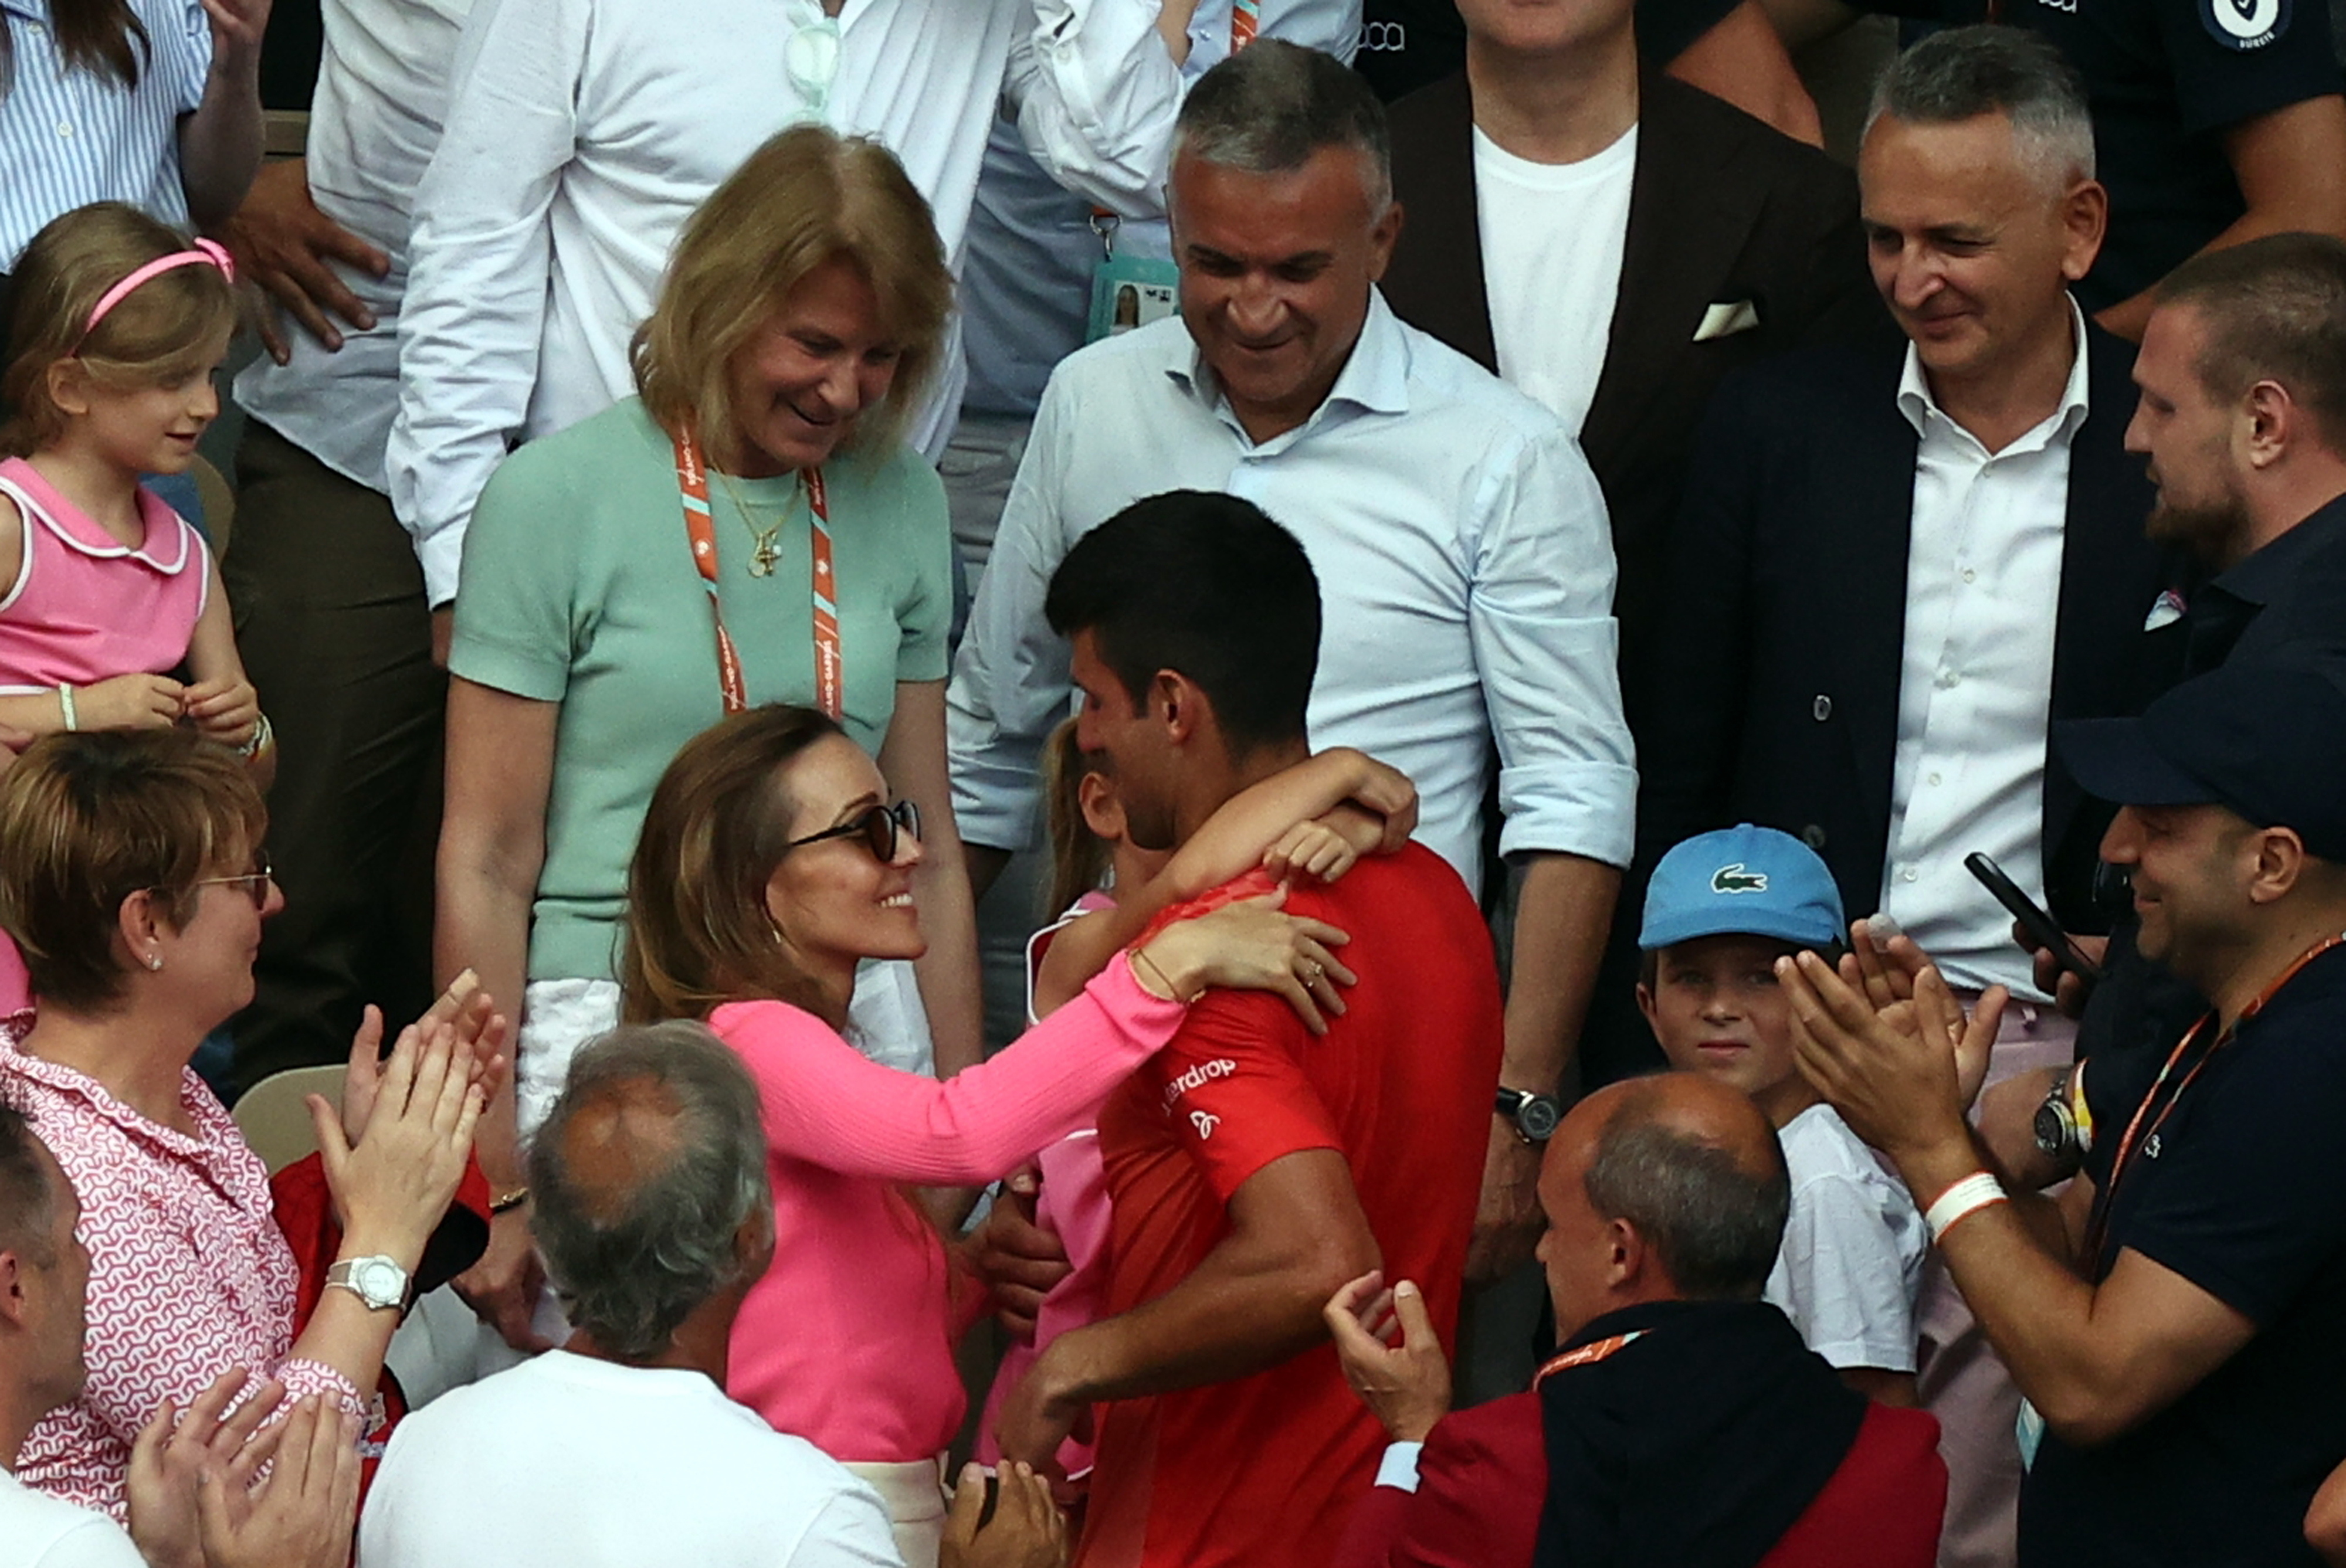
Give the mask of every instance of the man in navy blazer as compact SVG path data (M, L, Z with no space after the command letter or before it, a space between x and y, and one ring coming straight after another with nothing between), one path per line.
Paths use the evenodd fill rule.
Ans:
M2090 325L2067 292L2094 263L2107 203L2094 178L2091 126L2075 75L2046 45L2020 30L1980 27L1937 35L1906 53L1884 80L1860 154L1862 211L1875 281L1909 341L1902 352L1803 351L1728 379L1708 410L1671 547L1670 604L1654 668L1652 718L1641 737L1640 859L1695 832L1747 820L1800 835L1828 862L1851 911L1882 911L1929 952L1959 991L2012 990L1993 1077L2068 1061L2076 1032L2038 989L2006 915L1964 870L1965 856L1983 851L2066 924L2094 929L2096 848L2106 818L2046 756L2051 720L2138 711L2180 654L2179 610L2144 530L2153 492L2122 440L2135 405L2130 348ZM2009 1561L2019 1471L2013 1394L1950 1287L1925 1276L1922 1393L1944 1426L1953 1487L1943 1567Z

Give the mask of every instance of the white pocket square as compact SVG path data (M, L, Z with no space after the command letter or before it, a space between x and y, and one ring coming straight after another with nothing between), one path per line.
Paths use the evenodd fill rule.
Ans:
M1760 317L1754 303L1749 300L1731 302L1716 302L1708 305L1691 341L1703 342L1756 328L1760 325Z

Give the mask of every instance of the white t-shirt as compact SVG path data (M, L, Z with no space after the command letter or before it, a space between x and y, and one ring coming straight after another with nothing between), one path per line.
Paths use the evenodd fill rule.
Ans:
M806 1441L777 1432L696 1370L633 1369L557 1350L444 1396L403 1420L385 1455L359 1525L358 1561L365 1568L511 1568L518 1563L562 1563L563 1568L638 1568L651 1563L712 1568L901 1568L888 1516L874 1492Z
M1764 1298L1783 1309L1811 1349L1838 1369L1863 1367L1909 1373L1916 1369L1915 1299L1926 1248L1925 1227L1910 1196L1831 1107L1820 1104L1802 1112L1779 1131L1791 1185L1790 1208L1780 1253L1765 1288Z
M1485 287L1502 378L1551 410L1576 437L1590 407L1606 355L1620 281L1638 134L1635 125L1609 147L1576 163L1540 164L1509 154L1477 128L1474 131L1474 175Z
M110 1518L23 1486L4 1469L0 1469L0 1568L145 1568L144 1562L127 1534Z

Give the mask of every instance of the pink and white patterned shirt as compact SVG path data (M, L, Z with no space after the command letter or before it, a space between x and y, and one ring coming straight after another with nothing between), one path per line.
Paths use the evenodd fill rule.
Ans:
M348 1377L323 1362L291 1358L298 1267L275 1221L266 1170L217 1098L191 1070L182 1073L181 1103L197 1132L193 1137L145 1118L86 1074L17 1050L34 1015L26 1011L0 1023L0 1096L22 1111L67 1175L81 1203L78 1234L91 1256L87 1337L87 1382L82 1396L40 1420L26 1441L15 1473L18 1481L125 1521L125 1480L132 1440L165 1397L183 1409L222 1372L238 1366L284 1381L289 1400L323 1391L362 1418L367 1404Z

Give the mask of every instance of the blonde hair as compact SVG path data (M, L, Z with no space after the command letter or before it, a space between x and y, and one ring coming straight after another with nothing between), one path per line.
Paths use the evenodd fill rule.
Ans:
M730 393L729 367L794 289L825 262L842 258L857 269L876 294L882 327L903 351L889 396L858 422L844 444L850 448L892 440L935 377L953 293L952 279L928 207L894 157L878 142L810 125L791 127L769 139L698 209L683 228L651 315L634 334L630 360L645 409L670 435L696 432L719 467L739 463L739 430Z
M1076 719L1071 717L1060 722L1046 739L1041 758L1041 781L1047 811L1047 830L1052 855L1052 874L1046 919L1056 919L1085 894L1099 890L1110 862L1110 847L1091 830L1084 815L1081 795L1085 777L1103 770L1082 752L1076 742Z
M176 385L202 372L232 333L236 321L235 293L226 275L211 265L173 267L139 285L86 332L90 314L106 292L142 265L189 247L186 237L125 203L102 201L54 219L34 239L16 265L5 370L0 373L0 403L13 412L0 433L0 454L26 455L56 443L66 427L67 416L50 396L49 372L59 361L75 360L96 385L117 392Z
M33 742L0 780L0 925L21 949L34 993L46 1002L86 1012L102 1011L122 995L124 974L115 941L121 905L134 891L153 891L163 900L162 913L175 929L193 917L198 879L224 873L231 856L249 856L260 846L268 821L263 801L234 753L184 728L54 733Z
M789 766L815 743L844 733L818 709L771 704L729 717L682 747L653 790L630 869L620 971L623 1023L646 1023L669 1019L701 1020L723 1003L760 998L785 1000L837 1023L813 983L784 953L766 902L766 888L788 847L793 804L785 785Z

